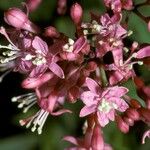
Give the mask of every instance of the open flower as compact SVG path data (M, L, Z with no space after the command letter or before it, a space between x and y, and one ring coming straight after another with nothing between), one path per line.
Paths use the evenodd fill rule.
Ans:
M86 81L87 86L89 89L89 91L85 91L81 94L81 98L83 102L86 105L81 109L80 113L80 117L83 117L88 115L92 113L96 113L98 117L98 120L101 126L103 127L110 122L108 121L110 120L115 121L115 111L123 112L128 108L128 104L120 97L124 96L128 91L128 89L124 87L115 86L113 87L109 87L105 89L101 89L99 85L93 80L91 78L87 78Z

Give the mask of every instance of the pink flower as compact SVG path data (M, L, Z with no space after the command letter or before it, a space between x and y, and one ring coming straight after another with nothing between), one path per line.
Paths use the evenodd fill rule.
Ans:
M81 97L81 99L85 105L81 110L80 113L80 117L83 117L88 115L92 113L96 113L98 117L98 120L101 126L103 127L110 122L108 121L110 120L114 121L115 117L115 110L117 110L121 112L124 112L128 107L128 105L121 97L127 93L128 91L129 90L124 87L115 86L113 87L109 87L105 89L101 89L99 85L93 80L89 78L87 78L86 81L87 86L89 89L89 91L86 91L82 92Z
M63 48L62 46L63 50L60 54L61 58L63 58L65 60L72 61L76 61L80 63L83 61L83 55L85 54L87 55L89 53L90 49L90 47L86 39L87 38L81 37L80 38L75 41L75 43L72 39L68 39L68 44L67 42L64 46L63 44Z
M109 81L111 85L113 85L123 80L126 80L135 75L133 68L133 65L136 64L143 65L143 62L141 60L131 61L133 58L141 59L147 57L149 57L150 55L150 46L147 46L141 49L137 52L133 53L131 51L131 53L127 60L125 61L122 59L124 58L120 56L123 54L120 54L120 50L116 50L112 52L117 55L114 55L114 64L106 65L106 70L108 70L112 71L112 74L110 76ZM120 59L117 58L121 57L120 58Z
M47 43L40 38L41 37L36 36L35 37L32 42L32 46L34 49L31 54L27 54L24 59L30 62L32 62L32 65L31 70L32 68L30 75L30 77L38 76L44 73L47 69L48 68L55 74L59 77L62 78L64 78L64 73L60 66L56 64L57 59L56 58L55 56L54 56L50 53L49 52Z
M120 0L104 0L104 2L106 6L111 8L115 13L120 12L121 12L122 9L131 10L133 6L133 4L132 0L122 0L124 1Z

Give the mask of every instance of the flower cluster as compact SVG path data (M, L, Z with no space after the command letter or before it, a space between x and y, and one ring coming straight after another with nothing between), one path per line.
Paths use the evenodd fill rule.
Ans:
M132 33L127 27L127 22L122 23L123 15L121 11L134 9L132 0L103 0L106 6L108 11L101 15L91 14L91 22L86 22L82 21L83 9L78 3L73 4L70 10L70 15L76 28L76 37L73 39L61 33L54 27L50 26L44 29L44 33L39 27L29 20L28 13L34 11L40 4L42 0L29 0L26 4L27 9L26 13L17 8L11 8L6 11L4 15L4 20L11 27L8 29L1 27L0 32L8 42L8 45L0 45L1 52L0 61L0 70L4 72L0 80L10 71L20 72L26 76L21 85L23 88L32 90L32 92L18 96L12 98L12 102L19 102L18 108L22 108L25 114L33 105L37 104L39 108L39 112L28 118L19 121L22 126L31 127L31 132L37 130L40 135L42 133L42 129L46 120L49 115L57 116L66 113L72 113L71 110L64 108L65 102L72 103L82 101L84 105L80 112L79 116L86 118L84 137L81 139L77 139L71 136L64 137L63 139L72 143L77 146L67 150L75 149L80 150L112 150L111 146L104 142L102 129L111 121L115 121L119 130L126 134L129 130L129 127L134 125L135 121L141 120L147 124L150 124L150 88L144 84L143 80L138 77L134 69L134 64L143 65L145 61L150 55L150 45L140 46L139 43L134 41L131 45L127 45L125 41ZM136 100L128 96L128 89L122 85L129 79L133 80L137 88L138 93L145 102L145 107ZM58 3L58 14L64 14L67 8L67 0L60 0ZM143 144L146 137L150 137L150 132L148 129L143 136ZM104 58L108 55L110 60Z

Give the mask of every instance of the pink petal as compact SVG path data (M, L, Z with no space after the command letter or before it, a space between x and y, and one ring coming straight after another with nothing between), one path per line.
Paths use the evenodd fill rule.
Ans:
M51 62L48 66L51 71L59 77L63 79L65 77L64 74L64 73L60 66L53 62Z
M109 120L105 113L99 112L97 112L98 118L98 120L100 124L102 127L106 126L109 122Z
M66 136L62 139L69 142L73 144L78 146L78 140L75 138L71 136Z
M38 77L34 78L30 78L30 77L24 80L23 79L22 86L22 87L28 89L37 88L41 86L43 84L50 80L53 76L54 75L50 73L46 73L41 76L37 78Z
M115 110L113 109L111 110L110 111L107 115L107 117L110 119L108 120L114 121L115 119Z
M37 36L36 36L33 41L32 44L33 48L37 50L35 51L40 54L46 55L48 52L48 47L47 43Z
M148 23L148 30L150 33L150 20Z
M142 144L145 144L145 141L146 137L150 138L150 130L147 130L144 134L142 138Z
M116 72L113 72L109 79L110 85L113 85L117 83L123 79L125 77L122 75L123 74L118 71L114 71Z
M120 66L120 62L122 61L123 63L123 52L121 47L121 49L119 48L117 49L115 49L112 51L114 62L116 66Z
M90 91L86 91L82 93L80 97L84 104L88 106L91 106L94 102L94 100L97 95L93 93Z
M104 150L113 150L111 146L110 145L105 143L104 148Z
M92 79L87 77L86 79L86 83L90 91L94 93L94 94L98 94L100 90L100 89L99 85Z
M114 86L115 87L108 88L109 92L108 94L110 98L113 97L119 97L119 98L126 94L128 91L128 89L124 87Z
M125 102L126 101L120 98L114 97L110 97L110 101L114 103L117 107L116 109L120 111L121 112L127 111L125 110L129 107L128 104Z
M51 113L52 113L54 109L57 102L58 97L57 92L53 91L52 91L49 96L48 99L47 111Z
M150 56L150 46L146 46L148 47L145 47L141 49L137 52L137 58L141 58L148 57Z
M41 75L47 70L47 66L45 65L39 65L41 66L36 66L31 72L29 75L29 77L37 77Z
M118 38L126 34L128 32L120 25L118 25L116 31L116 35L114 35Z
M78 53L83 49L87 42L85 38L84 37L80 37L74 44L73 46L74 48L74 53Z
M85 106L81 109L80 113L80 117L84 117L96 111L96 106L94 105L90 106Z
M52 112L51 115L57 116L61 115L65 113L71 113L73 112L67 109L61 109L55 112Z

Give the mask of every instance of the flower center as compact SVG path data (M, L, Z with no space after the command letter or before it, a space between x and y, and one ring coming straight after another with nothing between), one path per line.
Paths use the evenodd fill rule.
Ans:
M99 108L98 106L99 111L106 113L107 113L112 109L117 109L117 105L113 103L107 101L107 100L103 98L101 104L100 102Z

